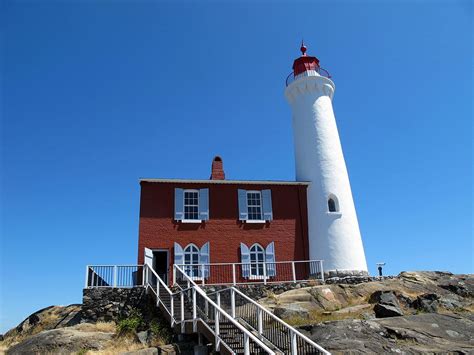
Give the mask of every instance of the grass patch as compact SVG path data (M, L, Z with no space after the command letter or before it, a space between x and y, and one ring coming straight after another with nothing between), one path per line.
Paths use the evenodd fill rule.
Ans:
M114 355L119 354L123 352L134 351L142 349L149 347L135 341L130 337L123 337L115 340L107 347L101 350L90 350L83 354L92 355Z
M158 319L153 319L150 324L150 330L152 334L153 338L153 342L155 346L169 344L172 340L173 335L169 327L161 321L157 320Z
M95 323L85 323L79 324L75 326L78 330L86 332L100 332L111 333L115 333L117 329L117 326L115 322L111 322L99 321Z

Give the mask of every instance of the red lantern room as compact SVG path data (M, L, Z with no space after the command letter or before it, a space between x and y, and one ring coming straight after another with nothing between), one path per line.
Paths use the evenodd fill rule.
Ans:
M302 54L299 58L295 59L292 68L293 72L289 74L286 80L287 87L292 81L299 76L312 76L319 75L331 78L330 74L324 69L319 66L320 62L318 58L313 56L309 56L306 54L307 48L302 41L301 47L300 49Z
M304 44L303 41L300 49L302 53L301 57L298 58L294 61L293 66L293 70L294 76L296 76L304 72L309 70L313 70L317 71L319 67L319 59L315 57L306 55L307 48Z

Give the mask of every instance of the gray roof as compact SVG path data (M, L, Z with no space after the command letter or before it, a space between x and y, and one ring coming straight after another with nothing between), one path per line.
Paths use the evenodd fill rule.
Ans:
M307 186L311 183L307 181L291 181L269 180L209 180L203 180L181 179L166 179L144 178L140 178L139 181L142 182L165 183L180 183L210 184L244 184L267 185L303 185Z

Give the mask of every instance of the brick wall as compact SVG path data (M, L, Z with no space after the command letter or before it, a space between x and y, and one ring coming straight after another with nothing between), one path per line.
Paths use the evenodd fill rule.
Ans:
M141 181L141 190L138 257L138 264L144 263L144 248L157 249L168 249L170 253L170 267L174 259L173 250L174 242L179 243L183 248L190 243L194 243L200 248L206 242L210 242L210 263L228 262L240 262L240 241L250 246L255 243L259 243L265 248L272 240L275 244L275 261L308 260L308 238L307 225L306 186L299 185L210 184L202 183L194 184L160 183ZM174 188L196 189L203 188L209 188L209 208L210 220L201 224L185 224L174 221ZM265 224L246 224L238 220L238 201L237 192L238 188L249 190L272 189L273 220Z

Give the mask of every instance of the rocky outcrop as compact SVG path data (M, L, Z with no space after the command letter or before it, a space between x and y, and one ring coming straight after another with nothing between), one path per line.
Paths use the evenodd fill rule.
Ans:
M286 291L278 295L273 294L259 300L263 304L290 323L300 327L311 338L334 354L383 353L403 353L408 354L431 353L474 353L474 275L455 275L444 272L404 272L394 278L377 280L363 283L319 285Z
M72 326L78 324L81 320L81 305L75 304L67 306L52 306L41 309L32 314L24 320L17 326L4 334L4 343L9 344L14 343L45 330L50 330Z
M346 318L361 318L370 319L376 317L399 316L416 314L422 312L472 312L474 308L474 275L455 275L445 272L403 272L397 277L356 284L336 284L311 286L294 289L277 294L269 294L258 301L270 309L281 317L297 324L308 322L316 322L331 319L332 315L335 319Z
M7 349L7 354L52 353L67 354L92 350L103 350L109 353L119 353L125 350L137 350L163 344L171 340L172 332L168 322L164 322L161 314L156 306L156 302L145 292L144 288L123 289L117 288L84 289L84 304L67 306L51 306L33 313L16 327L5 334L5 340L0 343L0 354Z
M28 338L12 347L7 351L7 355L14 354L48 353L52 352L56 353L67 354L80 351L84 349L93 350L101 350L108 346L114 336L114 332L99 332L95 331L91 332L86 331L82 331L75 326L66 328L47 330L41 332Z
M300 330L333 354L392 353L417 354L427 353L436 354L453 353L466 354L474 352L474 321L472 314L468 316L452 315L434 314L423 314L372 320L349 319L338 321L325 322L320 324L300 327Z
M396 277L380 279L363 277L335 278L325 285L314 282L299 284L257 285L240 287L246 294L262 303L292 325L298 326L310 337L335 354L380 353L474 353L473 335L474 331L474 275L455 275L444 272L404 272ZM84 290L84 305L59 306L49 307L32 314L16 327L5 334L5 340L0 343L0 350L10 346L8 353L65 353L82 352L89 349L119 353L130 350L133 354L156 353L155 349L150 348L152 337L161 326L150 326L160 317L154 301L148 297L142 288L128 289L115 289L104 288ZM135 327L130 342L120 347L121 332L114 322L135 316L140 313L140 325ZM169 346L157 351L163 353L184 353L175 346ZM214 291L219 287L210 287L207 291Z

